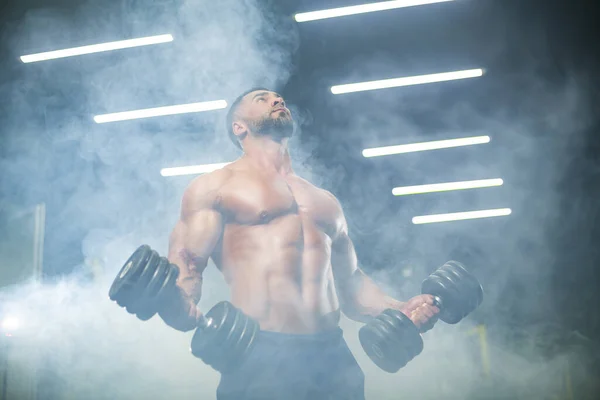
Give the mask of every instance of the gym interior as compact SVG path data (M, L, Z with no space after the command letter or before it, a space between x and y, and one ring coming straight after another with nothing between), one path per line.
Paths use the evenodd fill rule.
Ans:
M144 321L121 306L110 287L134 251L144 243L165 257L172 228L178 219L182 193L194 178L226 166L242 154L225 132L226 109L240 92L256 86L274 88L284 97L297 125L288 145L296 174L335 195L343 208L361 269L392 297L404 300L421 293L430 275L451 261L460 263L476 280L459 323L440 322L422 336L422 347L390 372L375 363L380 347L366 351L360 337L363 325L341 315L342 334L364 374L366 399L518 399L579 400L600 398L600 315L597 310L600 252L600 147L597 7L589 2L477 0L411 1L319 0L153 0L22 0L0 5L0 383L1 400L136 399L214 399L220 373L191 348L195 332L174 331L153 313ZM200 309L204 312L231 298L227 283L212 261L204 273Z

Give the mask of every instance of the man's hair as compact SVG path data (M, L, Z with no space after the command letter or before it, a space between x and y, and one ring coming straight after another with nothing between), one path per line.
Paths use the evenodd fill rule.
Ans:
M256 91L260 90L267 91L271 90L263 87L255 87L244 92L235 99L231 105L227 114L226 120L227 128L228 135L231 141L241 150L242 150L241 144L236 135L234 134L232 125L236 116L236 113L244 97L250 93Z

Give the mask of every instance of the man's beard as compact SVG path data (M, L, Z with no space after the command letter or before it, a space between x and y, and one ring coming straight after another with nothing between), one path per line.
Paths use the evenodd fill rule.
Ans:
M262 136L268 136L278 141L283 139L292 137L295 131L295 127L293 119L286 117L282 117L272 118L268 117L258 121L251 123L252 131L256 134Z

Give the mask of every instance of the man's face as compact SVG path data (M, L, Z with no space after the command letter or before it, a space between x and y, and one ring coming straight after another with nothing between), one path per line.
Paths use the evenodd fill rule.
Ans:
M294 130L294 124L292 116L283 99L278 93L268 91L259 90L250 93L245 96L239 109L239 115L248 125L249 129L255 134L265 136L269 136L275 139L280 139L292 137Z

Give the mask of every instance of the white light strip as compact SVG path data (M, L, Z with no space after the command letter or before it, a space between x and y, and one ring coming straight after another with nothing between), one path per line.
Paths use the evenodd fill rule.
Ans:
M186 104L154 108L129 111L116 113L106 114L94 116L94 121L97 123L103 123L137 119L178 114L200 112L227 108L227 102L224 100L218 100L216 101L212 101Z
M512 210L508 208L498 209L476 211L455 213L433 215L423 216L419 216L412 218L413 224L423 224L443 222L485 218L507 216L511 214Z
M366 158L382 156L415 152L442 149L489 143L491 139L489 136L478 136L480 137L475 137L444 140L392 146L364 149L361 154Z
M433 184L402 187L397 187L392 190L393 195L397 196L427 193L460 190L491 187L500 186L504 183L502 179L489 179L485 180L478 180L458 182L454 182Z
M223 168L230 163L216 163L214 164L209 164L188 166L182 167L164 168L160 170L161 175L165 177L172 176L176 176L198 174L206 173L214 171Z
M53 51L21 56L21 61L24 63L28 63L35 62L81 55L114 50L164 43L173 41L173 36L169 34L161 35L105 43Z
M381 80L350 84L339 85L331 87L332 94L341 94L364 91L406 86L432 83L470 78L481 77L484 73L483 69L468 70L440 73L408 77Z
M454 0L397 0L393 1L387 1L346 7L317 11L296 14L294 19L298 22L304 22L330 18L337 17L380 11L415 6L452 1Z

